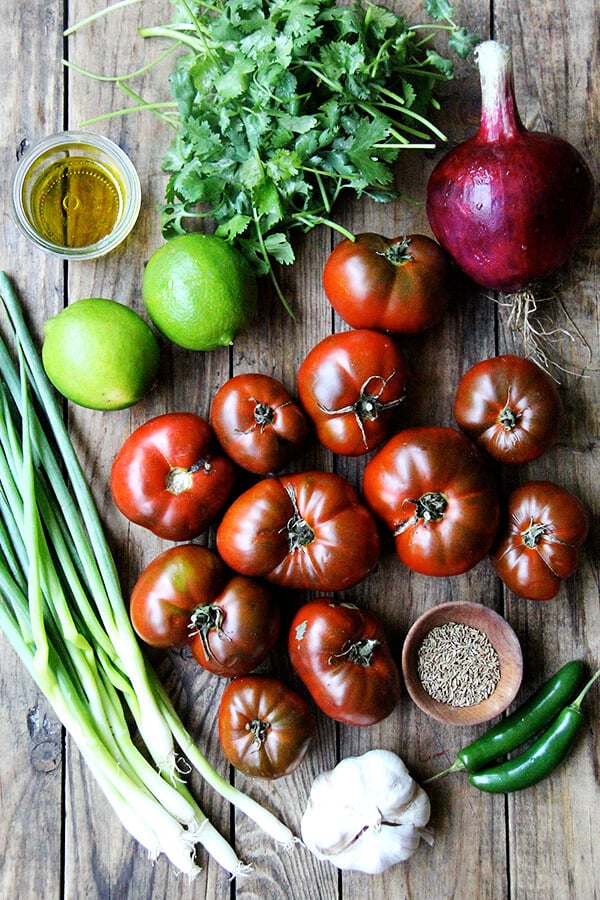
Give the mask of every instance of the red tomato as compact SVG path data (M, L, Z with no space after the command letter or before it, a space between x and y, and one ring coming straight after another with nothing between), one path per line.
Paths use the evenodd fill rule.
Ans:
M399 671L387 644L383 627L374 615L351 604L333 602L327 598L319 598L300 607L289 630L288 649L292 665L320 709L331 718L349 725L371 725L388 716L396 706L401 692Z
M519 486L508 496L506 518L491 552L491 559L495 570L509 590L523 598L543 601L555 598L563 581L576 571L579 561L580 550L588 534L589 520L587 512L578 499L562 487L547 481L529 481Z
M281 586L322 591L342 590L359 582L374 568L380 557L380 542L376 524L369 510L361 503L355 490L346 480L336 474L317 471L310 471L262 480L243 493L230 505L217 529L217 547L223 559L234 569L248 576L259 576Z
M333 334L318 343L308 354L298 370L298 390L301 403L315 425L318 438L325 447L338 454L352 456L363 455L379 446L388 434L394 410L404 399L408 378L408 366L392 338L374 330L355 330Z
M253 675L236 678L226 687L221 700L218 719L219 737L222 749L230 763L237 769L249 776L273 779L289 774L296 769L305 756L315 731L315 721L311 711L302 697L278 680L270 677Z
M465 436L453 428L417 427L400 432L387 442L368 463L364 473L363 490L366 501L372 510L381 517L393 534L397 554L403 563L413 570L425 575L448 576L466 572L486 555L496 534L499 517L499 506L495 480L482 454Z
M459 383L454 402L454 415L459 428L483 450L501 463L516 464L528 462L541 456L556 440L560 432L562 416L562 405L558 389L552 378L532 360L514 355L503 355L480 362L467 371Z
M307 439L308 425L305 415L283 384L269 376L255 373L235 376L222 385L215 395L211 406L210 423L223 449L240 466L256 474L269 474L283 469L303 447Z
M149 420L130 434L115 457L111 471L110 486L114 502L123 515L133 522L148 529L160 537L174 541L190 540L205 531L222 510L234 485L235 469L231 460L216 448L212 429L202 417L191 413L169 413Z
M397 333L414 333L426 330L440 321L447 306L451 271L448 256L438 243L426 236L418 234L390 239L374 233L358 234L354 241L346 239L336 246L326 262L323 275L324 290L332 306L345 322L354 328L370 328Z
M215 674L229 677L249 673L264 660L275 644L279 633L280 613L268 588L260 582L240 575L232 575L215 552L199 545L183 544L167 550L154 559L141 574L131 594L130 613L135 631L147 644L165 649L189 644L194 657L205 669Z

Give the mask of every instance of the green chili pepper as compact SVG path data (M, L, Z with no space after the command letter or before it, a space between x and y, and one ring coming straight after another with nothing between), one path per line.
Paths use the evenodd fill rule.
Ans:
M589 681L576 699L561 711L550 727L528 748L521 754L494 767L470 774L469 779L473 785L481 790L492 793L511 793L533 786L550 775L567 756L572 748L583 724L584 718L580 708L583 699L594 682L600 675L600 668Z
M557 716L564 706L576 697L581 685L585 667L581 661L574 660L567 663L537 689L531 697L508 716L458 752L454 761L450 767L427 779L424 784L458 771L477 772L518 747L536 734Z

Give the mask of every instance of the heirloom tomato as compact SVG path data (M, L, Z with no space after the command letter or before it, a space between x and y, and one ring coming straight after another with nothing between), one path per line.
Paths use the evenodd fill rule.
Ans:
M237 375L223 384L216 393L211 405L210 422L223 449L239 466L256 474L268 474L282 470L304 446L308 432L308 424L305 414L282 383L268 375L252 373Z
M368 505L382 519L393 534L397 554L402 562L413 570L425 575L446 576L464 573L481 560L489 550L496 534L499 517L498 493L494 477L483 455L467 438L456 429L437 427L417 427L402 431L389 440L365 466L363 492Z
M212 429L201 416L191 413L167 413L149 420L131 433L117 453L111 469L110 488L116 506L129 520L148 529L159 537L174 541L190 540L205 531L222 510L232 490L235 479L234 463L217 446Z
M557 386L551 377L532 360L508 354L479 362L466 372L459 383L454 401L454 415L459 428L482 449L499 462L510 464L524 463L539 458L556 440L560 431L562 415L562 403Z
M425 235L418 234L390 239L378 234L364 233L356 236L355 240L345 239L334 248L325 265L323 276L323 286L330 303L343 320L354 328L369 328L396 333L417 333L425 330L440 322L448 303L451 272L448 256L438 243Z
M490 555L495 570L509 590L522 598L541 601L553 599L560 589L561 583L576 571L582 546L588 534L589 520L587 512L579 500L565 489L549 481L529 481L515 488L508 497L504 521Z
M196 660L211 673L229 677L250 672L264 660L276 642L279 632L280 614L271 592L262 582L230 572L216 552L200 545L182 544L164 551L149 564L140 575L133 589L130 602L130 616L136 633L150 646L166 649L188 644Z
M359 582L375 567L380 555L380 541L375 521L369 510L361 503L355 490L345 479L333 473L309 471L263 479L236 498L226 511L217 529L217 548L227 564L242 574L264 578L283 587L329 591L342 590Z
M384 630L378 619L370 612L348 603L336 603L327 598L318 598L302 606L295 615L289 632L288 649L291 663L319 708L328 716L345 724L361 726L373 724L388 716L396 706L401 692L399 671L387 644Z
M392 338L377 331L364 329L341 332L330 335L313 347L300 366L297 376L299 399L314 424L319 441L334 453L351 456L363 455L380 445L387 435L393 411L404 399L408 380L408 366Z
M301 762L305 756L315 731L316 723L310 707L301 696L277 679L265 676L247 675L232 680L223 693L218 716L219 739L224 753L234 767L249 776L273 779L290 774Z

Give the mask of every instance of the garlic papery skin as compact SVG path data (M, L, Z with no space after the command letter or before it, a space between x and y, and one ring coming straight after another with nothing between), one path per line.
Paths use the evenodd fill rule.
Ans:
M321 773L314 780L301 824L302 841L319 859L328 860L338 868L378 874L395 864L406 860L414 853L422 839L433 842L431 829L426 828L431 812L429 797L410 775L404 762L392 751L374 749L360 756L343 759L333 770Z

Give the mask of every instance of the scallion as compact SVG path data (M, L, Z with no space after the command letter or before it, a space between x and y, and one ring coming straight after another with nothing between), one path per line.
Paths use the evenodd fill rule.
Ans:
M236 876L250 870L204 815L177 770L177 753L186 753L192 766L228 801L240 808L280 843L291 845L296 838L278 818L222 778L202 755L183 724L157 676L147 662L132 629L114 561L93 497L69 436L61 412L24 319L19 300L6 274L0 272L0 302L8 318L8 336L18 359L14 360L5 341L0 340L0 627L67 730L124 826L147 850L152 859L164 852L178 870L194 877L199 870L195 860L195 844L200 843L227 870ZM132 716L145 746L140 749L127 724Z

